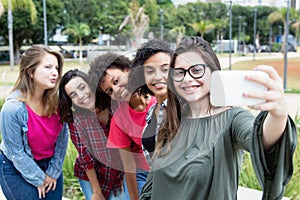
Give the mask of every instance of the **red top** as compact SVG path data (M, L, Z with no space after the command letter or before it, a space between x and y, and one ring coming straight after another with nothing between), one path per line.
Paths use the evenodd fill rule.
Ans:
M61 130L62 130L62 125L60 122L60 118L58 114L54 114L50 117L46 116L41 116L37 115L27 104L28 116L28 124L27 122L28 128L27 136L28 138L28 143L31 149L32 154L34 158L34 159L39 160L52 157L54 155L55 151L55 146L56 142Z
M144 128L146 124L146 115L149 109L152 105L156 103L155 97L151 97L150 101L145 110L141 112L135 110L129 106L128 102L122 103L115 113L111 121L109 134L108 138L107 147L112 148L124 148L131 147L134 158L136 162L137 169L147 170L148 172L149 167L143 153L142 146L142 133Z

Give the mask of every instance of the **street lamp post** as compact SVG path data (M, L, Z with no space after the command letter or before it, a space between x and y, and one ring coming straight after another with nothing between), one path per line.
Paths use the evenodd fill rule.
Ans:
M258 9L254 8L254 25L253 30L254 28L253 37L253 47L254 45L253 54L253 60L255 60L256 48L256 22L257 14L257 10Z
M163 26L163 11L164 13L163 9L160 9L159 13L160 11L160 38L162 41L164 37L163 34L164 36L163 31L164 27Z
M47 30L47 24L46 9L46 0L43 0L43 11L44 25L44 44L47 45L48 45Z
M289 16L290 6L290 2L291 1L287 0L287 10L286 15L285 32L285 40L284 57L284 84L283 86L285 91L287 88L287 62L288 58L287 57L288 47L288 43L289 27Z
M240 52L240 47L239 49L240 44L240 40L241 28L241 22L242 16L238 16L239 20L239 24L238 35L238 42L239 54Z
M228 2L230 3L229 8L230 12L229 13L229 23L230 21L229 26L230 26L229 29L229 69L230 71L232 67L231 65L231 61L232 45L232 1Z
M245 40L246 35L245 30L246 25L247 27L247 22L243 22L243 50L245 55L246 53Z
M14 58L13 41L13 20L12 9L11 0L8 0L8 17L7 15L8 21L8 26L9 42L9 48L10 62L10 66L12 72L14 68Z

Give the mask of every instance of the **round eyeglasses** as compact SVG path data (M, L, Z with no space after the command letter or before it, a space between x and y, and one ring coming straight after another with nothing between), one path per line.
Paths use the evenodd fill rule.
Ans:
M198 79L202 77L205 73L205 67L208 65L204 64L196 64L191 66L187 69L187 70L183 68L179 68L173 69L171 71L171 76L173 80L177 82L181 82L184 78L186 76L186 72L188 72L191 77L195 79Z

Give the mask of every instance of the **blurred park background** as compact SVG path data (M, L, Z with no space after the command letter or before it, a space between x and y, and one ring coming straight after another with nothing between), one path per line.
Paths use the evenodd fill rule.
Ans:
M18 67L20 55L29 47L34 44L44 44L61 52L65 58L64 72L75 67L87 71L90 63L94 57L108 51L115 51L132 58L140 44L152 38L159 38L170 43L171 47L175 48L178 41L185 35L189 36L198 35L203 37L210 42L221 62L222 67L226 70L238 70L251 69L260 64L265 64L274 66L282 78L286 95L294 95L300 101L300 0L270 0L266 1L258 0L156 0L0 0L0 109L5 97L14 83L18 75ZM73 199L84 199L77 180L73 175L73 163L77 153L70 142L64 166L65 186L64 196ZM285 191L285 196L295 200L300 198L300 146L296 149L294 174ZM261 190L254 174L248 154L245 154L245 161L241 175L240 186ZM300 127L299 105L298 100L292 102L293 115L299 131Z

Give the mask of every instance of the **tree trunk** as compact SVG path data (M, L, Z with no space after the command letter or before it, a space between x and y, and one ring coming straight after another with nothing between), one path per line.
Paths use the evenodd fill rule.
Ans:
M79 38L79 49L80 47L79 54L79 59L81 66L83 63L83 59L82 46L82 38Z

